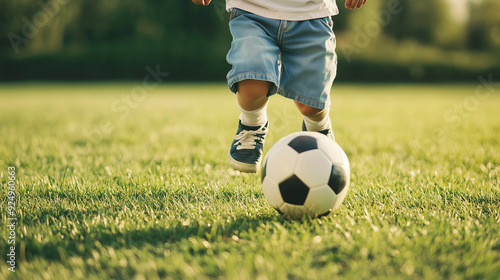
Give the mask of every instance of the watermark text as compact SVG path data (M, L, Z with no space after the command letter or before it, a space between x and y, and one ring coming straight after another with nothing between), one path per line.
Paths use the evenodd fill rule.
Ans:
M14 166L10 166L8 169L8 185L7 210L7 214L6 221L7 219L8 237L8 244L10 244L7 255L8 259L7 264L9 265L8 270L15 273L16 265L16 225L17 221L16 212L16 170Z

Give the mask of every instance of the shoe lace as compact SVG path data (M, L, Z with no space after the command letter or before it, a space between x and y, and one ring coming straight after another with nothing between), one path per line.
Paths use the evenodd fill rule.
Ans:
M233 144L236 145L238 150L245 149L255 149L256 145L258 144L262 144L265 136L265 127L262 127L257 130L243 130L233 138L238 141Z

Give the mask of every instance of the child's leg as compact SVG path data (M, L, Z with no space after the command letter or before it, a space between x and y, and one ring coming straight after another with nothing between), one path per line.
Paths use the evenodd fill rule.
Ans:
M321 109L309 106L299 102L298 101L294 101L296 106L304 117L314 122L319 122L323 120L327 117L329 112L329 108ZM312 128L308 130L313 130Z
M268 99L267 95L271 86L271 83L267 81L247 79L249 80L244 80L238 83L238 87L237 100L239 108L241 112L240 119L243 124L251 126L260 126L267 123L267 105Z
M238 82L238 91L237 95L238 105L241 112L239 119L240 119L237 132L231 146L228 158L228 161L231 167L244 172L257 172L260 167L260 163L262 159L263 145L267 132L268 124L267 111L266 113L268 99L267 95L272 84L267 81L249 79Z
M266 111L266 107L269 96L277 92L277 85L279 81L279 47L276 41L276 32L279 28L281 21L266 18L235 8L231 12L231 19L229 25L233 40L227 56L227 61L232 67L227 75L228 85L231 91L237 94L238 105L241 112L236 133L229 152L228 161L231 167L244 172L258 172L261 163L265 138L268 130L268 123Z
M271 86L271 83L267 81L249 79L238 82L238 90L237 97L238 103L241 108L245 110L250 111L256 110L261 108L267 104L268 99L267 95Z
M281 48L281 57L282 69L286 70L281 73L278 93L286 97L294 100L297 107L304 117L302 130L320 132L334 139L329 114L331 87L336 74L336 66L337 58L335 52L335 37L332 29L333 23L330 17L327 17L304 21L291 21L283 36Z
M320 132L324 134L333 139L334 138L331 121L329 114L329 106L323 109L312 107L296 101L294 101L297 107L303 116L303 131L315 131Z

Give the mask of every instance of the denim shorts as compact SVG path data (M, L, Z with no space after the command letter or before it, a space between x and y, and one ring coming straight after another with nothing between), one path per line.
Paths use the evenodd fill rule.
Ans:
M236 93L238 82L248 79L264 80L272 83L268 96L276 93L312 107L323 109L330 106L330 92L336 73L337 57L335 53L336 39L332 30L333 24L331 17L327 17L302 21L290 21L270 19L239 9L232 8L229 25L233 40L226 58L232 68L227 75L228 86L232 92Z

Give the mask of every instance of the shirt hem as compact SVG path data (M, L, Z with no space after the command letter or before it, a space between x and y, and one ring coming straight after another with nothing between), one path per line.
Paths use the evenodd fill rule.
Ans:
M228 12L233 8L241 9L258 15L264 17L272 19L280 20L301 21L314 19L337 15L339 12L337 7L332 7L328 9L311 12L283 12L275 11L262 7L246 3L236 2L238 3L227 3L226 8Z

